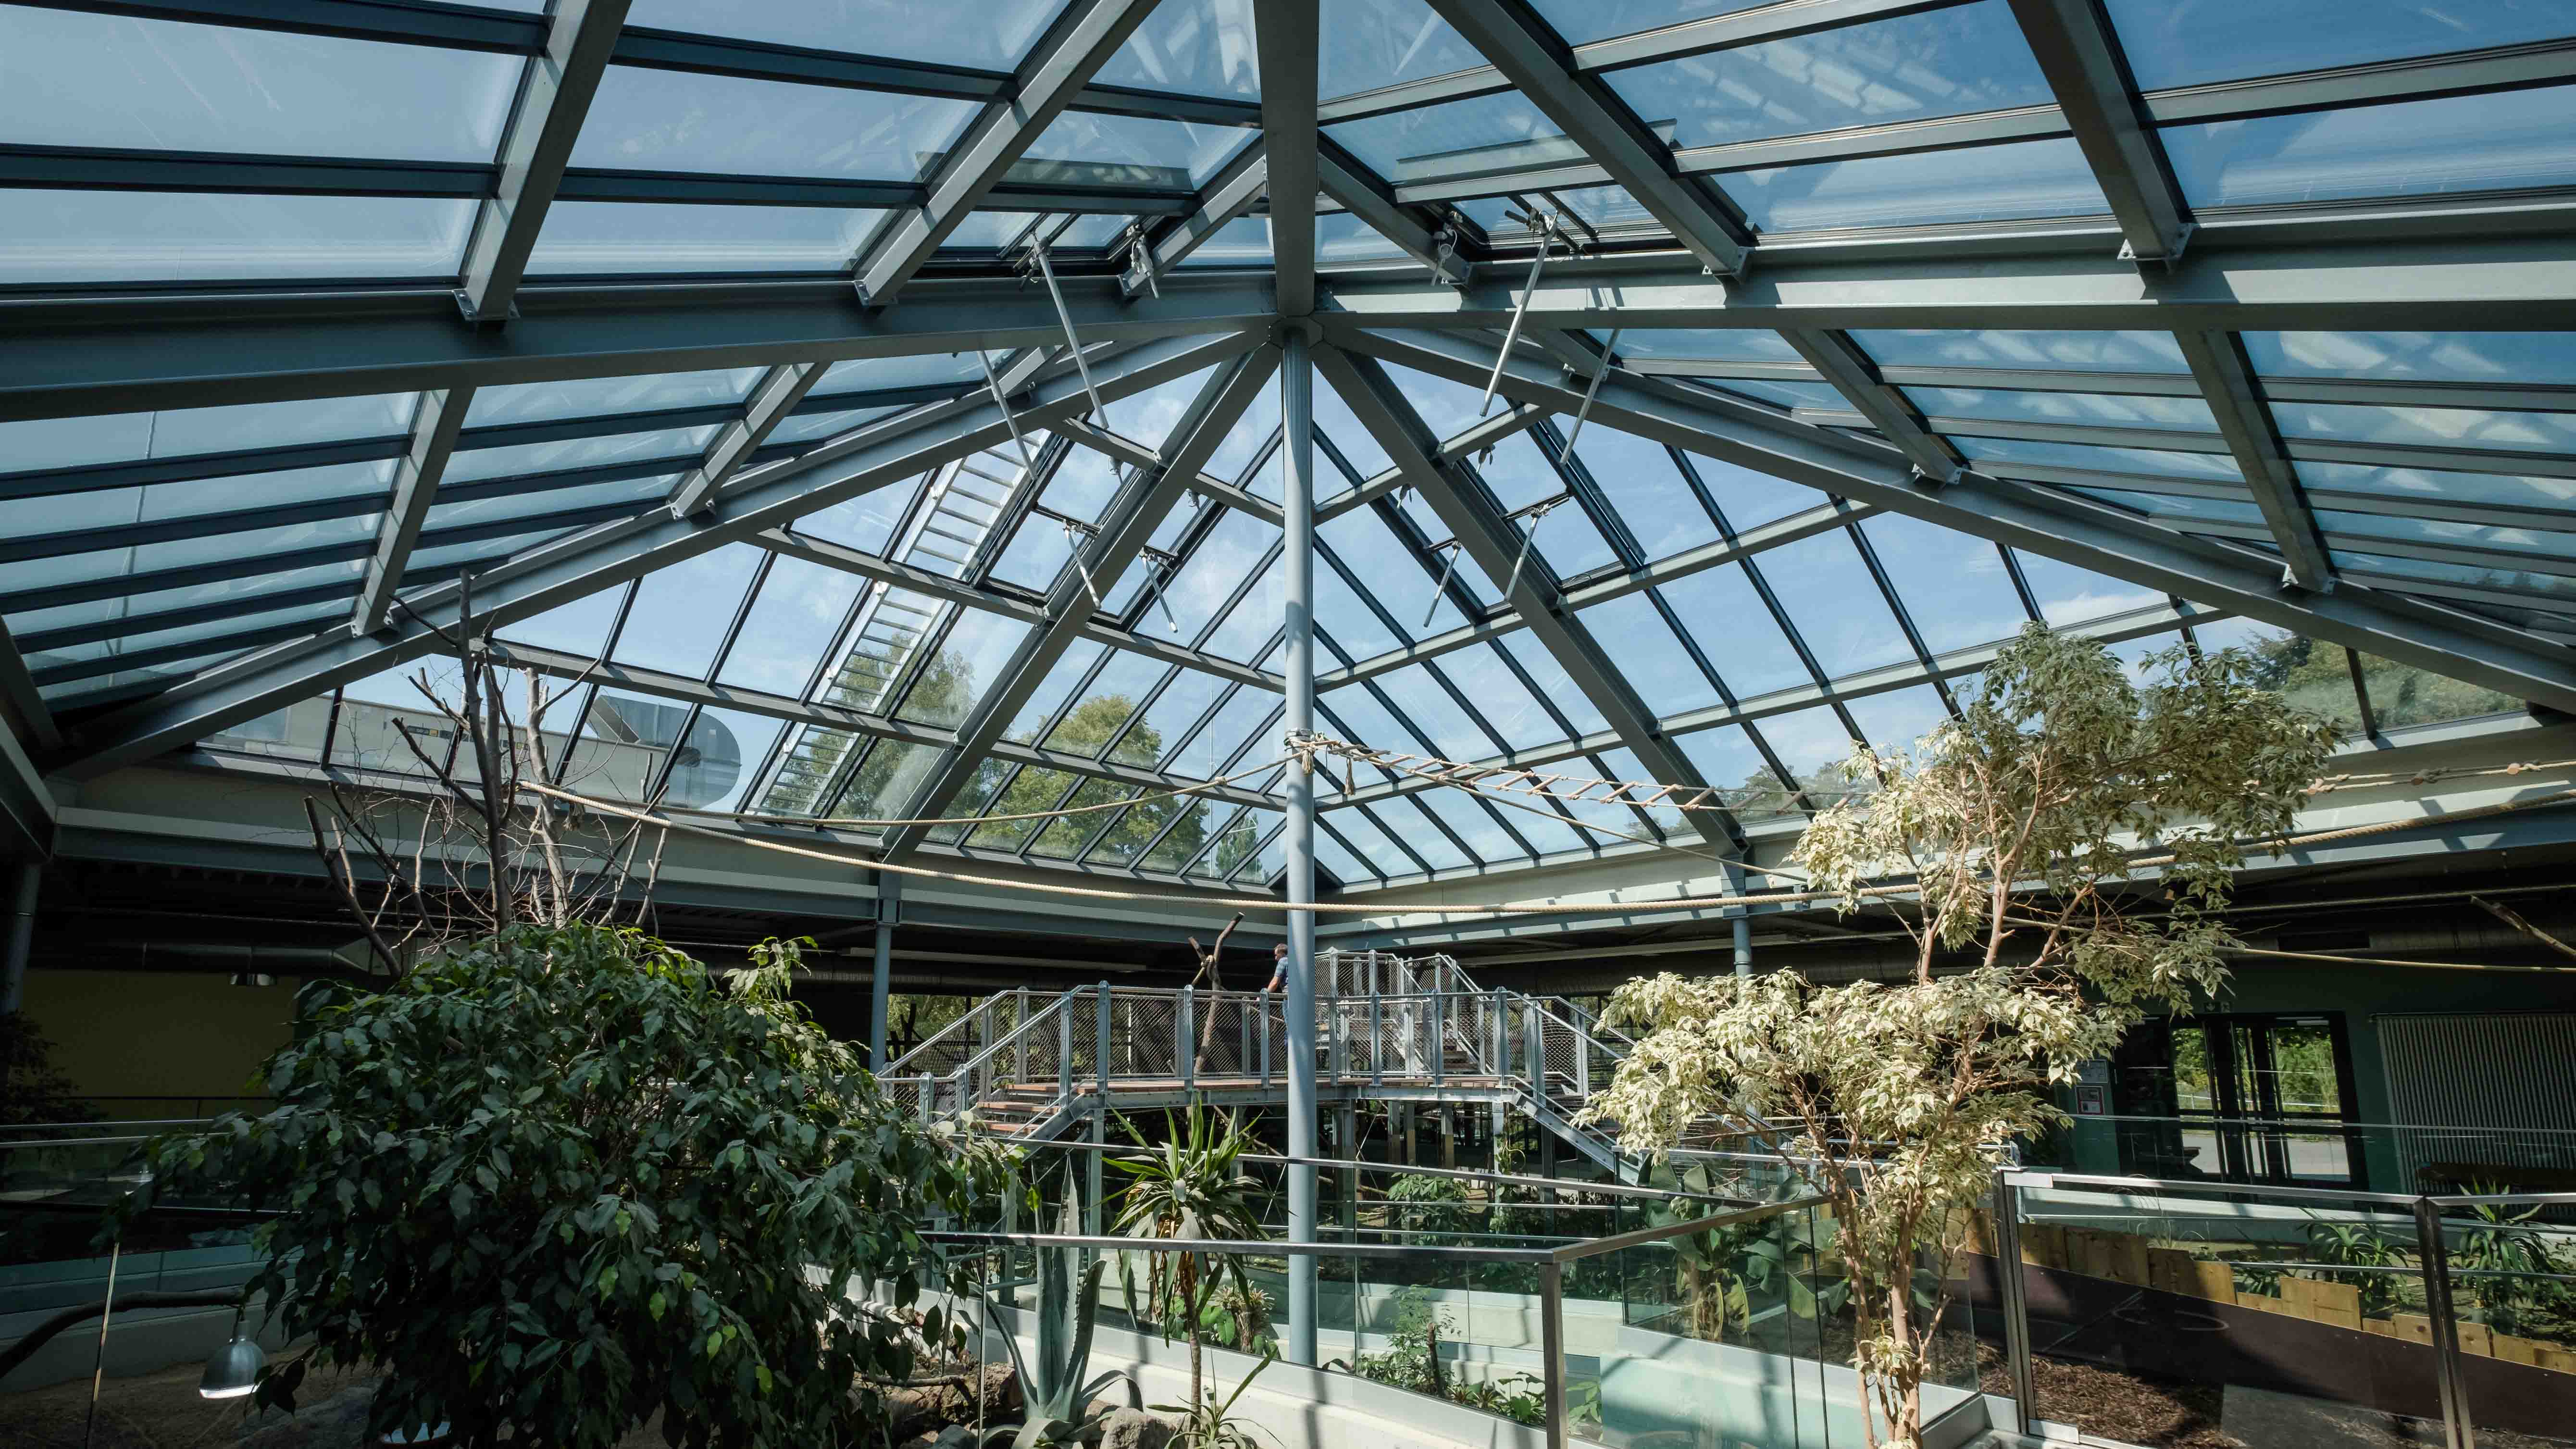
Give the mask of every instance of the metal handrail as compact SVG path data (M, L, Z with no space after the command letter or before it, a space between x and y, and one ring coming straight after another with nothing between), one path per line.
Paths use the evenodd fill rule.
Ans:
M1820 1195L1771 1204L1763 1204L1676 1224L1655 1226L1569 1245L1550 1250L1559 1264L1629 1248L1690 1236L1746 1222L1777 1216L1830 1203L1828 1198Z
M1117 1251L1221 1253L1248 1256L1320 1256L1410 1260L1431 1258L1439 1260L1553 1265L1555 1249L1438 1247L1404 1245L1258 1240L1136 1238L1090 1235L1057 1235L931 1231L918 1235L926 1242L1012 1247L1063 1247Z
M2359 1202L2413 1209L2417 1196L2354 1190L2276 1186L2196 1180L2170 1180L2117 1176L2024 1171L2005 1171L2002 1178L2008 1186L2053 1189L2068 1187L2106 1189L2135 1192L2253 1195L2326 1202L2351 1203ZM2576 1194L2555 1195L2559 1200L2576 1202ZM2495 1201L2470 1198L2460 1202Z
M1393 1175L1418 1175L1516 1186L1551 1192L1579 1192L1644 1199L1725 1202L1742 1201L1725 1195L1654 1188L1617 1182L1556 1179L1458 1169L1318 1157L1295 1157L1276 1154L1242 1153L1239 1161ZM1048 1139L1014 1144L1019 1146L1133 1157L1150 1156L1150 1150L1115 1143L1060 1139Z

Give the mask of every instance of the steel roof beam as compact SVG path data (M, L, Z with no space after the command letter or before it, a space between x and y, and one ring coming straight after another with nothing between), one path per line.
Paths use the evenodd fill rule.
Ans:
M0 622L0 711L0 724L13 739L21 740L41 751L59 748L62 738L50 708L39 693L19 646L5 622Z
M2111 25L2096 0L2009 0L2013 13L2056 98L2058 105L2126 238L2125 257L2139 263L2171 264L2181 256L2192 229L2181 195L2147 121Z
M1507 520L1478 480L1456 463L1436 458L1427 427L1387 373L1374 361L1327 346L1316 351L1316 365L1389 457L1420 482L1423 497L1482 571L1500 586L1508 581L1509 598L1543 644L1656 781L1680 787L1685 797L1709 787L1695 764L1656 728L1652 712L1565 601L1544 559L1531 548L1524 562L1521 528ZM1714 846L1740 851L1743 837L1731 814L1719 806L1684 812L1693 830Z
M674 516L683 518L709 505L717 492L734 473L747 464L777 426L796 411L830 367L827 363L787 363L771 368L757 381L741 417L729 422L709 446L700 464L674 485L666 504Z
M1319 186L1316 112L1319 36L1318 0L1265 0L1253 10L1261 83L1264 137L1269 157L1269 207L1278 309L1282 317L1299 318L1313 313L1315 302L1315 204Z
M629 0L552 0L543 51L531 58L499 151L500 172L496 194L483 202L465 253L457 302L468 322L503 323L512 316L512 302L629 8Z
M1214 371L1172 431L1173 448L1163 466L1134 469L1104 509L1097 529L1083 539L1049 591L1043 624L1025 635L958 729L956 743L943 749L914 795L897 814L905 819L942 815L1064 653L1081 636L1097 605L1088 591L1092 581L1106 590L1123 575L1278 365L1276 351L1266 347ZM902 860L926 838L924 829L898 826L886 835L884 851L888 860Z
M2223 332L2188 332L2175 334L2247 487L2260 510L2283 559L2286 584L2317 592L2333 587L2333 569L2313 511L2303 497L2298 476L2285 451L2244 350L2235 335Z
M1266 191L1269 173L1265 137L1255 139L1213 177L1201 193L1194 209L1136 247L1120 277L1121 290L1129 297L1158 289L1159 281L1233 221L1247 213Z
M392 494L379 526L375 548L367 563L349 626L353 633L367 636L385 627L411 556L420 537L474 395L473 387L424 392L418 400L410 443L397 468Z
M1327 196L1415 261L1430 269L1435 280L1462 284L1473 277L1473 263L1457 253L1454 236L1447 251L1434 231L1397 201L1393 192L1327 137L1318 137L1318 185Z
M1528 328L1717 328L1722 329L2005 328L2051 330L2576 330L2576 237L2493 236L2440 242L2394 241L2372 246L2203 246L2189 267L2151 279L2113 256L2078 253L1973 256L1893 255L1875 262L1765 254L1752 276L1722 284L1671 258L1581 260L1550 267L1532 293ZM1485 279L1459 290L1416 280L1354 276L1334 279L1319 313L1328 322L1368 327L1503 330L1522 289Z
M0 419L94 414L596 377L1062 345L1063 329L1016 281L916 281L903 307L870 312L857 306L845 286L773 285L738 288L563 289L542 297L522 289L519 319L494 338L457 326L453 303L444 292L336 301L326 308L238 297L172 314L157 302L111 297L72 305L0 304ZM1075 327L1090 345L1265 328L1275 316L1268 287L1248 279L1165 287L1163 298L1126 299L1113 277L1063 278Z
M1953 481L1965 462L1951 444L1928 428L1922 415L1900 391L1884 384L1873 361L1843 332L1830 330L1785 331L1780 335L1876 429L1903 450L1927 479L1938 484Z
M1430 0L1433 9L1491 62L1513 86L1677 238L1710 271L1722 277L1736 277L1745 270L1748 241L1743 227L1711 193L1673 173L1668 147L1627 112L1627 107L1600 82L1574 73L1564 46L1519 0Z
M929 182L930 194L921 207L896 219L855 261L852 269L860 299L871 307L887 307L960 223L977 208L1104 63L1115 55L1158 0L1076 0L1017 70L1013 94L988 104L949 150Z
M2109 575L2566 711L2576 712L2576 661L2559 645L2488 619L2369 588L2341 586L2328 595L2279 589L2279 559L2227 545L2201 542L2114 508L2066 494L1972 474L1946 490L1917 486L1900 454L1887 445L1797 429L1723 404L1672 397L1633 382L1605 383L1593 407L1603 425ZM1448 335L1353 334L1337 339L1345 346L1462 382L1479 381L1492 365L1492 349ZM1503 392L1518 399L1563 410L1575 394L1551 373L1515 359L1504 368Z
M525 552L486 571L476 582L477 624L486 628L509 623L785 524L793 519L1007 442L1011 432L999 408L989 401L895 419L824 445L795 460L750 471L722 492L714 518L675 519L660 506ZM337 630L230 662L173 684L156 697L91 721L72 742L64 767L81 778L152 757L314 693L432 651L439 643L430 626L456 623L457 591L451 587L426 592L392 624L393 634L359 639ZM1108 360L1093 371L1105 397L1123 397L1202 370L1260 345L1260 334L1233 332L1213 338L1158 341ZM1038 385L1022 421L1039 426L1089 406L1082 384L1059 377Z

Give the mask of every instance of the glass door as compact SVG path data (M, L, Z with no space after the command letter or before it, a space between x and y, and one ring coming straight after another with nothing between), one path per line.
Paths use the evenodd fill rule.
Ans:
M2222 1014L2150 1020L2132 1031L2115 1062L2123 1171L2161 1178L2209 1177L2235 1181L2338 1186L2358 1183L2359 1158L2349 1117L2352 1094L2348 1046L2340 1013L2310 1014Z

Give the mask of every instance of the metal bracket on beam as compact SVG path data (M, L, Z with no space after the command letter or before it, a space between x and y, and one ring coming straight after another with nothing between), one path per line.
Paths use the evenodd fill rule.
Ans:
M458 288L451 293L458 306L461 318L469 327L479 332L498 332L509 323L518 320L521 314L515 301L511 302L503 313L491 315L478 315L474 298L467 289Z
M2152 266L2168 274L2174 270L2184 254L2191 238L2198 229L2196 223L2182 222L2176 227L2174 244L2164 256L2140 257L2131 241L2124 240L2116 253L2119 259L2137 266L2143 274Z

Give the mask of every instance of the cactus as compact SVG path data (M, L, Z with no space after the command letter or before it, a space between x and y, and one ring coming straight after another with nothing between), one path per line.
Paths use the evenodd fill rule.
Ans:
M1086 1381L1105 1259L1096 1260L1082 1271L1079 1292L1073 1288L1075 1248L1044 1247L1037 1250L1038 1294L1035 1355L1024 1355L1015 1334L1004 1339L1020 1384L1024 1406L1024 1422L995 1429L986 1436L986 1449L1042 1449L1079 1443L1088 1435L1087 1407L1100 1390L1121 1375L1114 1369ZM1074 1237L1082 1231L1078 1194L1068 1173L1066 1193L1056 1232Z

